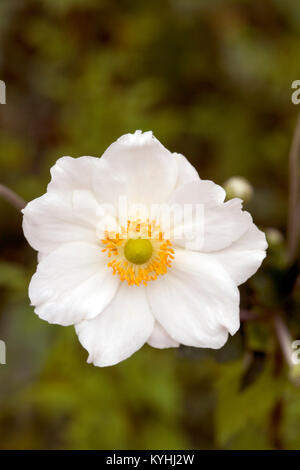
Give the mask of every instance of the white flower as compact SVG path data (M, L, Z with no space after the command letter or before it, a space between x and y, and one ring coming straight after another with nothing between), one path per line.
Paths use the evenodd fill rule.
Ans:
M196 171L183 155L169 153L150 132L142 133L138 131L121 137L106 150L101 159L87 156L75 159L68 157L60 158L51 170L52 179L45 194L29 203L24 210L23 227L26 238L39 255L39 264L29 286L29 295L37 316L51 323L75 326L80 342L89 352L88 361L98 366L113 365L127 358L146 343L157 348L176 347L180 344L206 348L221 348L226 341L229 333L233 335L239 328L239 292L237 287L255 273L264 258L267 245L264 234L253 224L250 214L241 210L241 200L235 199L225 202L225 190L210 181L201 180ZM121 225L118 213L113 211L125 195L130 208L139 203L148 208L154 204L181 207L188 205L203 207L204 225L192 219L191 225L196 238L203 241L198 245L190 245L190 233L180 232L174 221L171 225L169 240L154 219L145 218L138 212L131 212L126 224ZM114 221L114 231L103 230L104 220Z

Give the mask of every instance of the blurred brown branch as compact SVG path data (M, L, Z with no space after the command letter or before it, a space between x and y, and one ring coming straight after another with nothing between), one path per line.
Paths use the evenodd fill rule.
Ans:
M246 321L265 320L265 319L270 317L272 314L271 312L259 313L250 311L245 309L241 309L240 312L240 321L242 322Z
M287 234L288 244L288 250L289 260L292 261L295 255L297 247L297 243L299 232L298 214L299 182L299 171L298 159L300 152L300 113L299 113L297 122L289 154L289 201L288 224Z
M288 329L284 322L279 314L275 314L274 317L274 324L277 337L282 353L283 356L287 364L291 367L293 366L292 360L291 357L291 349L292 339Z
M18 195L13 191L7 187L1 184L0 185L0 196L8 202L18 210L20 210L20 211L25 207L27 203Z

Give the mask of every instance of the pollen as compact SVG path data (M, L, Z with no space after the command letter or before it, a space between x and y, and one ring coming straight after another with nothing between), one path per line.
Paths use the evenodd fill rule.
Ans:
M105 232L105 238L100 241L104 247L101 252L106 252L110 260L108 264L114 275L119 275L121 281L126 281L130 285L138 285L142 284L146 285L150 281L156 280L158 276L166 274L174 258L174 252L170 240L165 239L163 233L155 222L142 222L138 220L127 222L127 227L121 227L119 232L115 233Z

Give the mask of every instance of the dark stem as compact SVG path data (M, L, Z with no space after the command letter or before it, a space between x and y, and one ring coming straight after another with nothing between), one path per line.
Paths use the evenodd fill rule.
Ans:
M298 210L299 186L298 158L300 153L300 113L299 113L296 126L294 133L292 142L289 154L289 199L288 222L287 234L288 246L288 252L289 260L292 261L295 255L297 247L298 233L298 216L297 218Z
M281 425L283 417L283 402L282 398L279 398L276 402L271 412L271 414L269 428L270 439L273 447L278 450L283 449L282 437L281 432Z
M291 336L287 327L283 321L280 315L276 313L274 316L274 324L277 337L281 350L283 356L288 366L292 367L293 365L291 354L292 351L291 346L292 340Z
M254 321L259 320L257 321L268 319L271 315L272 317L272 313L270 312L259 313L250 311L245 309L241 309L240 312L240 320L241 322L250 321Z

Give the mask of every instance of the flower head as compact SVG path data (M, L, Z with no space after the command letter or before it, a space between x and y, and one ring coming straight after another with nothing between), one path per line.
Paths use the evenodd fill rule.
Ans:
M241 198L245 201L243 202L248 202L252 197L253 193L253 189L251 185L245 178L237 176L228 179L224 184L224 188L226 192L228 198L232 198L237 197Z
M30 202L23 211L23 228L27 240L38 252L39 264L29 286L29 297L37 315L51 323L74 325L80 341L89 353L88 361L100 366L112 365L126 359L146 343L157 348L177 347L181 344L198 347L221 348L230 334L234 334L239 328L239 292L237 287L255 273L264 258L267 245L264 234L253 224L250 214L242 210L241 199L235 199L225 202L225 190L210 181L202 180L184 156L170 153L150 132L142 133L138 131L121 137L106 150L102 157L60 158L51 170L52 178L44 195Z

